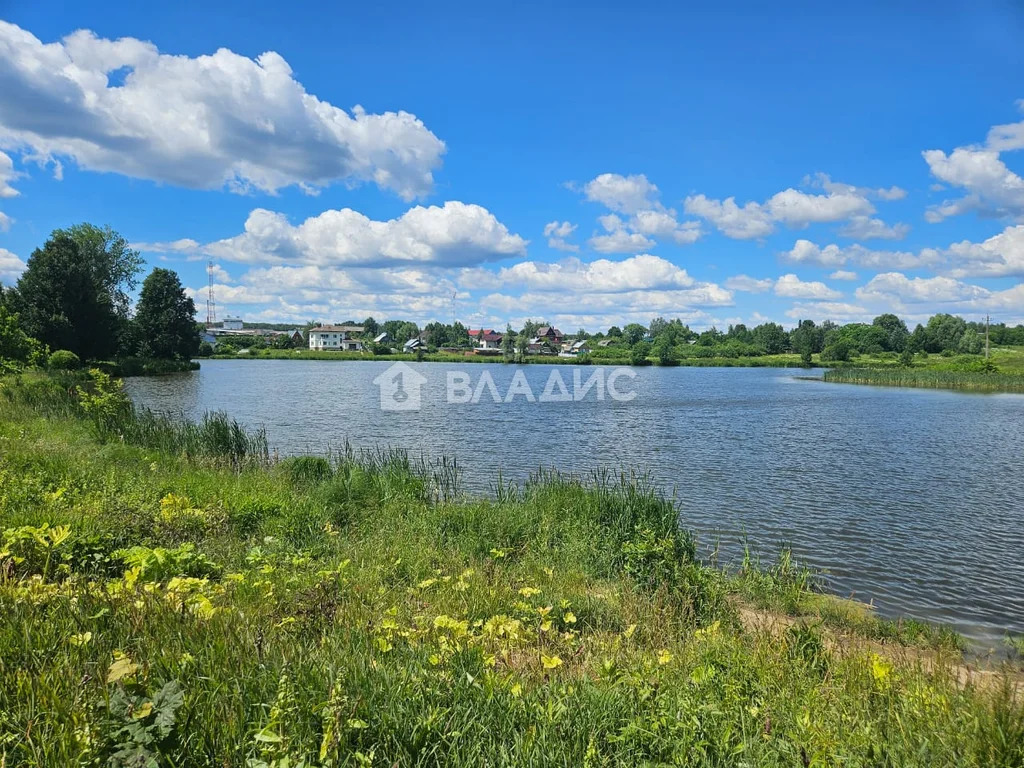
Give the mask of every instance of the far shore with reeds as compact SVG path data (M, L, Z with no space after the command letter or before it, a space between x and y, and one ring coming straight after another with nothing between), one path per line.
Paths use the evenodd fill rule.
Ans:
M909 387L956 390L985 393L1024 393L1024 375L1014 373L953 371L918 368L893 367L889 368L836 368L827 370L822 377L827 382L897 387Z

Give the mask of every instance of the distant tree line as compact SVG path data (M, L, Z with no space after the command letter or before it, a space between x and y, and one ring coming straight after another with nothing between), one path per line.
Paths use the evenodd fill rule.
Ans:
M45 363L50 353L61 352L54 361L65 366L81 361L115 360L134 357L178 361L213 352L207 344L200 350L201 325L195 322L195 307L174 271L155 267L143 281L136 305L130 304L144 261L125 239L108 227L81 224L53 231L45 243L31 253L24 272L14 287L0 287L0 362L4 366ZM911 331L899 316L886 312L869 323L799 322L790 330L770 321L750 328L741 323L697 332L678 319L655 318L646 326L634 322L592 334L581 328L567 336L591 342L584 358L627 360L633 363L671 365L689 358L736 358L794 353L809 364L816 353L824 362L847 361L859 355L897 355L908 362L915 353L977 355L984 347L985 325L941 312ZM469 348L474 345L469 329L461 323L431 322L421 329L416 323L398 319L381 322L369 316L361 322L347 319L343 324L363 327L362 338L374 352L383 353L416 337L432 348ZM301 342L286 333L268 338L258 335L225 337L219 346L226 350L242 346L287 348L308 343L308 330L322 323L310 322L303 325ZM523 359L539 328L550 323L527 320L518 332L509 325L502 333L501 353L506 360ZM988 335L992 345L1024 345L1024 325L992 324ZM551 352L559 351L548 341L540 341ZM291 330L295 327L278 323L277 330ZM379 344L373 343L383 332L388 336Z

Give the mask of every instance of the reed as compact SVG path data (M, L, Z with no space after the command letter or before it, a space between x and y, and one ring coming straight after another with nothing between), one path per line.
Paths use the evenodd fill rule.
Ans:
M981 392L1001 392L1024 393L1024 375L1004 373L987 373L952 371L917 368L892 368L834 368L826 371L823 378L828 382L900 387L912 387L959 390Z

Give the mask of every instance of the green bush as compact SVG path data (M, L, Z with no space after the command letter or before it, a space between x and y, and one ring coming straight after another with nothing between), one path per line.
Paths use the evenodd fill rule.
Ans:
M50 354L47 363L48 367L52 370L78 370L81 366L81 360L75 353L67 350L57 350Z

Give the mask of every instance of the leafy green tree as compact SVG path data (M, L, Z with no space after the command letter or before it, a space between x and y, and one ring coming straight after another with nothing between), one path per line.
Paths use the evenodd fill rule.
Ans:
M839 338L829 345L825 347L821 354L821 360L827 362L844 362L850 360L855 350L851 342L845 338Z
M925 327L918 323L907 342L907 348L916 353L927 353L929 344L929 336Z
M880 328L886 333L886 340L885 347L886 351L903 352L908 342L910 334L906 325L896 314L886 313L874 318L872 325Z
M424 329L426 343L431 347L440 347L449 344L449 328L442 323L435 321L426 325Z
M10 312L5 305L0 304L0 370L4 361L11 361L24 364L38 364L44 354L44 350L41 344L35 339L27 335L21 328L18 315Z
M715 347L725 342L725 335L714 326L699 334L697 344L704 347Z
M913 358L914 354L908 346L904 348L899 357L900 363L903 367L913 367Z
M959 317L944 313L940 313L929 318L926 328L927 336L926 351L933 352L953 351L957 349L967 326L965 321Z
M393 320L388 320L383 324L382 328L397 344L403 344L410 339L419 335L419 327L414 323L405 321Z
M625 326L623 330L623 336L627 344L632 347L644 339L648 330L641 325L636 323L632 323Z
M649 327L649 333L653 338L657 339L664 330L668 327L669 323L665 318L659 316L651 321Z
M380 327L376 320L371 316L368 316L362 323L364 330L364 336L369 339L373 339L380 334Z
M510 322L507 326L502 338L501 347L502 355L504 362L509 362L513 359L514 353L514 334Z
M127 323L127 289L134 285L134 275L139 263L136 253L123 247L123 241L86 225L70 230L56 230L45 244L30 255L26 269L19 279L13 301L26 332L54 349L67 349L88 360L111 358L118 353ZM113 241L113 252L103 251L103 244Z
M753 339L753 335L744 324L740 323L734 325L730 325L726 334L727 339L738 341L747 344L752 343Z
M618 326L611 326L608 330L607 335L609 338L613 338L617 339L623 336L622 331Z
M961 337L958 346L958 351L967 354L980 354L984 346L984 341L980 334L973 328L967 328Z
M524 330L516 336L515 341L516 361L521 363L525 361L529 346L529 337Z
M778 323L764 323L754 328L752 332L753 342L763 349L765 354L781 354L789 348L789 334Z
M678 362L678 356L674 345L670 333L664 333L657 338L653 346L653 351L659 365L664 366L676 365Z
M809 364L813 353L821 352L824 347L824 332L822 328L817 327L812 320L802 320L790 333L790 345L793 350L801 355L801 359L805 364Z
M631 347L630 354L631 365L638 366L643 366L651 364L648 359L651 353L651 343L644 341L638 341Z
M186 295L177 273L171 270L157 267L144 280L136 312L135 323L140 339L140 351L143 356L161 359L189 359L197 353L201 340L195 326L195 306L193 300Z
M473 346L467 329L461 322L456 321L450 328L449 337L449 343L454 346L463 347Z

